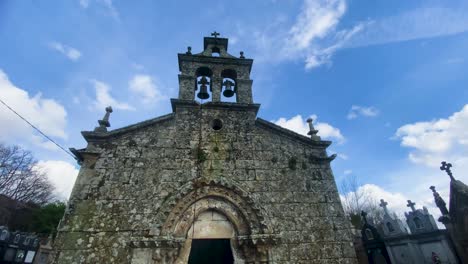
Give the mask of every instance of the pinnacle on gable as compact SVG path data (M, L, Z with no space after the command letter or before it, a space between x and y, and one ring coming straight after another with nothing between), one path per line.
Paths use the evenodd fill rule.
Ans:
M111 112L112 114L113 110L111 106L109 106L105 108L106 113L105 114L103 118L104 119L98 120L98 122L99 126L94 129L95 132L107 132L107 128L110 127L109 117Z

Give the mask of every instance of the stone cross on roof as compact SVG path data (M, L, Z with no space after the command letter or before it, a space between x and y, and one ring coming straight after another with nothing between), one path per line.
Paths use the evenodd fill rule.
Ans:
M211 32L211 37L212 35L215 39L216 38L221 34L215 31L212 33Z
M388 216L388 211L387 207L388 203L383 200L385 199L382 199L380 200L381 204L380 202L380 207L382 207L386 215L387 214Z
M451 171L452 164L450 163L445 162L447 161L442 161L441 164L442 164L440 168L440 170L446 171L446 172L449 176L452 179L450 180L454 180L454 178Z
M408 205L406 206L411 208L413 212L417 210L415 208L415 203L410 200L407 200L408 204L406 204Z

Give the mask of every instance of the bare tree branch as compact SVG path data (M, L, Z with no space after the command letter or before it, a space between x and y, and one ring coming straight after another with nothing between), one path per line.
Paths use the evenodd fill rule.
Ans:
M361 212L362 211L368 212L367 218L375 223L376 223L383 218L383 213L380 209L377 201L368 190L365 189L355 176L351 176L342 181L340 187L341 197L343 208L345 212L350 218L352 223L355 228L360 229L362 225Z
M0 193L20 202L31 202L41 205L51 201L54 188L52 184L48 179L46 175L37 168L37 162L31 153L17 146L7 146L3 144L0 144Z

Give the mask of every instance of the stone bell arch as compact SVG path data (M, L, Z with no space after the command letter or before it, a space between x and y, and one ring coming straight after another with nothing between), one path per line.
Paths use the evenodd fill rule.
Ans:
M167 199L161 207L160 214L164 215L163 220L155 226L159 237L172 242L173 246L167 247L163 245L172 243L161 243L161 248L156 249L160 254L158 263L187 263L191 247L192 239L203 238L224 238L230 240L234 259L234 263L269 263L269 252L274 242L274 239L267 225L261 210L247 193L226 179L220 179L209 181L201 179L183 186L177 194ZM220 228L219 232L211 231L200 233L200 228L196 226L199 220L199 225L203 225L207 214L211 214L225 222L220 226L211 224L210 228Z

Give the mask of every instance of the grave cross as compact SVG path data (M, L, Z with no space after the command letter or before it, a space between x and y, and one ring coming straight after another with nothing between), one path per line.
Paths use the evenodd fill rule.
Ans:
M406 206L411 208L413 212L417 210L415 208L415 203L410 200L407 200L408 204L406 204L408 205Z
M440 170L446 171L447 175L448 174L452 181L453 179L454 181L454 178L451 171L452 164L450 163L446 163L448 162L445 161L441 162L442 166L440 168Z
M388 214L387 206L389 204L383 200L385 199L381 199L380 202L381 202L380 205L384 210L385 214L389 215Z
M211 36L215 36L213 37L216 38L221 34L215 31L212 33L211 32Z

